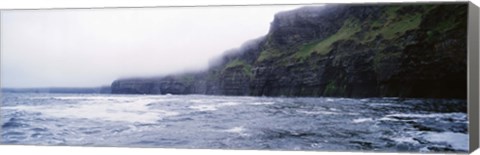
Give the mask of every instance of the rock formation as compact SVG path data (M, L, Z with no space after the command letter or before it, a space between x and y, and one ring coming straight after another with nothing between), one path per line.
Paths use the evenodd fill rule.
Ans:
M111 86L112 93L161 94L205 94L228 95L277 96L324 96L347 97L407 97L430 98L466 98L467 86L467 3L436 4L398 4L376 5L331 5L316 7L306 7L276 14L267 35L245 43L242 47L221 57L221 61L206 71L153 78L121 79L114 81Z

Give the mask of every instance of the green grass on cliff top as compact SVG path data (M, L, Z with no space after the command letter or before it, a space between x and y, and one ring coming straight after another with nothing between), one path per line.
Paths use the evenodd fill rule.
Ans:
M317 53L321 55L323 55L328 54L331 49L331 45L336 42L340 40L348 39L349 38L361 30L360 25L360 24L358 20L359 19L349 18L344 23L342 27L334 34L320 41L310 43L305 45L297 52L293 55L294 58L299 59L304 59L311 55L313 53Z
M329 53L334 43L341 40L352 39L364 43L372 41L376 36L381 35L385 39L393 39L403 35L406 31L415 29L419 28L422 18L423 13L417 13L413 14L403 15L397 13L398 10L403 8L405 6L394 6L386 8L383 18L379 19L372 19L361 22L357 19L352 17L346 20L341 28L334 34L330 36L325 39L318 41L311 42L299 48L301 49L293 55L293 58L302 60L309 57L311 54L316 53L320 55L325 55ZM364 38L358 38L354 37L355 33L359 32L364 31ZM430 10L434 7L425 7L426 11ZM364 26L369 26L363 29L362 30L361 25Z
M346 40L350 39L363 44L373 41L377 36L381 36L383 39L392 40L401 36L406 32L410 30L418 29L421 23L424 14L425 14L437 6L433 5L422 5L423 11L420 12L403 14L399 13L399 9L407 9L408 5L400 5L396 6L387 7L380 18L368 18L363 21L359 21L356 17L351 17L345 20L341 28L335 33L321 40L315 40L300 46L296 52L290 56L286 57L286 60L292 60L295 62L303 62L303 60L307 59L314 53L321 55L326 55L331 51L334 43L342 40ZM261 52L257 60L257 62L279 58L282 56L282 52L273 49L269 49ZM453 24L449 19L438 26L443 30L451 28ZM355 34L359 32L363 33L360 36ZM408 12L407 10L402 12Z
M238 59L236 59L234 60L229 62L225 67L225 69L229 68L233 68L234 67L246 65L246 62Z
M277 50L271 49L266 50L262 51L257 59L257 62L261 62L265 60L267 60L281 56L281 52L280 52Z
M367 34L362 41L362 44L373 40L376 36L381 35L385 39L393 39L398 37L402 35L409 30L417 29L420 25L422 20L422 16L427 12L431 10L437 6L434 5L422 5L423 9L424 9L423 13L418 12L413 14L400 14L396 12L406 6L397 6L389 7L385 10L384 17L381 19L375 19L372 23L370 29ZM383 19L385 22L379 21Z
M394 22L390 23L382 28L381 30L380 28L380 34L386 39L392 39L405 33L406 31L418 28L421 22L422 16L422 15L418 13L416 14L403 17L399 17L400 20L398 22Z
M231 61L227 64L226 65L223 70L224 72L227 69L237 67L242 67L244 74L250 77L252 77L253 76L252 71L252 66L244 61L242 60L236 59L232 61Z

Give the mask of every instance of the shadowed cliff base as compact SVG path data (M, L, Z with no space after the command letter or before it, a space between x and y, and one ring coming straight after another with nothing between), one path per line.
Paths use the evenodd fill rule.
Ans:
M122 79L114 81L111 86L112 93L119 94L204 94L227 95L276 96L322 96L345 97L402 97L425 98L466 98L467 84L467 52L466 48L467 24L467 3L432 3L428 4L330 5L319 7L306 7L276 14L267 35L247 43L232 52L228 52L205 72L179 74L155 78Z

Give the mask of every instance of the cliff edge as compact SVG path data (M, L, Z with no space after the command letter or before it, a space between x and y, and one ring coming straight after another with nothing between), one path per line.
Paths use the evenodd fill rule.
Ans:
M407 97L430 98L466 98L467 90L467 3L448 3L444 4L399 4L377 5L331 5L316 7L306 7L276 14L267 35L248 42L241 47L222 56L220 62L203 72L189 73L153 78L121 79L114 81L111 86L112 93L123 94L205 94L228 95L277 96L323 96L346 97Z

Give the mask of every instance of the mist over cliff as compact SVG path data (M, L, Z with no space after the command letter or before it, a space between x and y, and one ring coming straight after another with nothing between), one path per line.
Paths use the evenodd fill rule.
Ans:
M306 7L276 14L267 35L247 42L239 48L227 51L222 57L212 60L209 70L151 78L142 78L120 79L113 82L111 86L112 93L153 94L205 94L228 95L277 96L325 96L348 97L388 97L455 98L466 98L467 82L466 48L467 24L467 3L426 4L350 5L330 5L319 7Z

